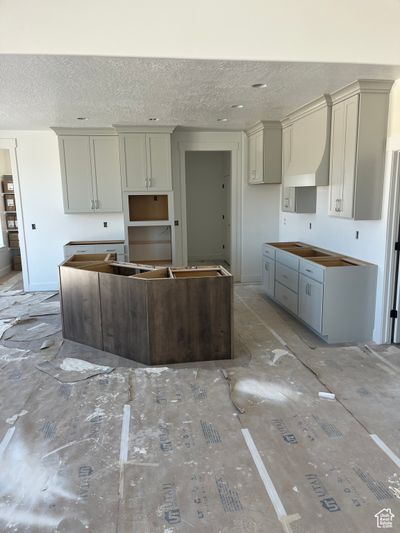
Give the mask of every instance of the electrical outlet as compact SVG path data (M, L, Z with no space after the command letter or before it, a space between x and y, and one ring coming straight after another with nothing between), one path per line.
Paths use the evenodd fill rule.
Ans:
M285 216L283 219L283 225L287 225L287 220Z
M103 224L104 228L107 228L108 226L108 222L104 221Z

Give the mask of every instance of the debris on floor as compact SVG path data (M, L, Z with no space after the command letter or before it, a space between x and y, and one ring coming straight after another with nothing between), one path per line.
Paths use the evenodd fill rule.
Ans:
M107 374L113 371L114 367L93 364L81 359L73 358L66 358L62 360L51 360L53 361L46 360L36 365L36 368L48 374L63 383L70 383L87 379L100 374Z
M396 416L399 397L398 375L384 371L387 354L366 354L359 348L327 347L316 342L312 351L253 287L237 287L236 318L241 352L221 370L214 363L184 367L123 368L116 364L103 364L111 356L103 353L97 364L89 363L77 345L59 342L59 332L49 336L45 347L35 339L16 342L17 347L0 346L0 531L18 533L132 533L338 533L365 533L376 531L376 515L387 508L394 516L394 527L400 514L399 429ZM325 389L335 395L337 401L321 401L319 394ZM32 322L17 326L28 331ZM59 328L59 316L50 325Z

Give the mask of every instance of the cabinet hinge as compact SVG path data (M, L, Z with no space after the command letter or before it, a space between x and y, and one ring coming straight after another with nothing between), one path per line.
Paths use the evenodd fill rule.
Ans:
M400 242L396 242L395 245L395 251L399 251L400 249Z
M398 317L398 313L396 309L392 309L390 312L390 318L396 318Z

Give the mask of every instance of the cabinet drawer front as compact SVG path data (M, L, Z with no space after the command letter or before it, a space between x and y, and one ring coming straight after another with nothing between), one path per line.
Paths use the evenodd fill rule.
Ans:
M312 262L305 260L300 260L300 273L322 283L324 282L324 268Z
M282 285L277 281L275 284L275 298L279 303L285 307L294 314L297 315L298 311L298 295L286 287Z
M95 248L96 249L95 253L109 253L124 254L124 244L104 244L100 245L96 245Z
M293 254L291 254L288 252L281 250L278 249L276 252L276 260L285 265L293 269L294 270L298 270L299 266L299 258Z
M298 291L298 279L299 275L297 270L294 270L278 262L277 261L275 272L275 279L280 283L293 291L297 293Z
M272 246L269 245L265 243L263 245L263 255L265 255L269 257L270 258L275 259L275 257L276 249Z
M95 253L95 251L94 246L82 245L81 246L77 245L73 245L69 246L64 246L64 258L67 258L75 254L90 254Z

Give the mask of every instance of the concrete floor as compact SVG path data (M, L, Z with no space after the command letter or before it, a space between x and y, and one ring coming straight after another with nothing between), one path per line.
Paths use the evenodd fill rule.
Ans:
M39 533L54 531L67 533L94 532L172 533L176 532L273 533L283 531L297 533L377 532L377 520L386 521L394 531L400 531L400 419L398 415L400 358L397 346L328 346L263 295L257 285L236 285L235 290L235 355L230 361L175 365L162 369L148 369L129 360L68 341L61 342L60 314L45 315L17 323L4 333L0 348L0 531ZM11 310L22 303L3 293L21 287L19 276L0 280L0 313L7 313L2 302L9 298ZM78 368L67 358L75 358L112 368ZM46 311L48 302L58 301L57 295L42 303L40 294L29 309ZM319 392L334 392L336 400L320 399ZM43 348L44 339L54 343Z

